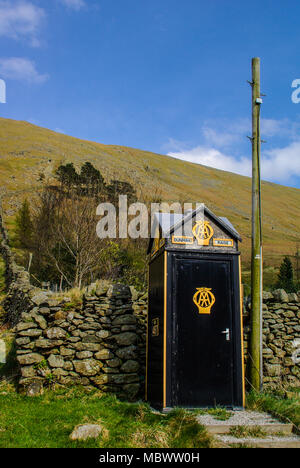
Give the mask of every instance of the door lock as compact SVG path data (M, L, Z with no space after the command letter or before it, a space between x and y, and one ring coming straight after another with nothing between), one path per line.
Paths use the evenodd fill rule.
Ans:
M225 334L226 338L226 341L230 341L230 330L228 327L226 330L222 331L222 334Z

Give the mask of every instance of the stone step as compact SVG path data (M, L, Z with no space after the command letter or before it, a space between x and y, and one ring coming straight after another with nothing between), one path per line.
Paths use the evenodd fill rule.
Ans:
M230 432L240 426L247 427L253 427L261 429L264 433L269 434L277 434L288 435L292 434L293 428L293 424L273 423L270 424L266 423L264 424L254 425L256 426L250 425L251 426L240 424L241 425L225 424L205 424L207 431L211 434L215 435L230 434Z
M300 438L293 434L293 424L285 424L266 413L246 410L238 411L237 410L224 412L216 410L209 410L197 416L198 422L204 426L210 434L214 435L218 441L225 444L225 446L240 445L271 448L269 447L294 447L298 448L300 443ZM222 416L223 420L219 420Z
M257 438L245 437L239 438L227 435L217 435L216 438L222 447L229 447L231 448L245 446L243 447L256 448L300 448L300 437L294 436L285 437L283 436L271 436L264 438Z

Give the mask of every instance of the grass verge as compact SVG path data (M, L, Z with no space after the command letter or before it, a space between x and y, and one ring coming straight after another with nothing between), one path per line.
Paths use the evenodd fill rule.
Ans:
M279 393L257 393L253 391L248 394L247 399L247 407L252 410L259 411L263 411L267 412L271 414L275 417L286 423L292 423L294 426L295 432L300 433L300 398L296 394L290 398L284 398L283 394Z
M183 410L175 410L167 415L153 413L147 405L143 403L132 404L119 401L116 397L109 395L104 396L95 391L88 393L84 390L75 388L71 389L58 389L55 393L48 391L41 396L31 398L16 393L13 388L7 385L0 387L0 448L8 447L33 448L83 447L90 448L208 448L213 446L213 439L209 436L204 428L198 424L194 415ZM77 424L100 423L105 429L102 436L82 442L70 440L69 435Z

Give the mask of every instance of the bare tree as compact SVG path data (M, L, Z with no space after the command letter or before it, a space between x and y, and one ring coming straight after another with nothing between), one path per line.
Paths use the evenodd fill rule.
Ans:
M58 191L50 189L46 189L43 193L36 211L36 217L35 219L37 236L36 237L37 250L41 256L47 259L56 269L58 273L62 276L69 287L77 287L81 288L85 279L89 279L95 273L100 270L101 258L105 244L105 242L98 238L96 232L96 199L89 197L85 197L77 194L76 191L69 191L67 196Z

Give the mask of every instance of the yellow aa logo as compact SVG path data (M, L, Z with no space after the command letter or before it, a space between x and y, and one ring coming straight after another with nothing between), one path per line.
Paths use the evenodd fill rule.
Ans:
M211 313L211 309L215 302L216 302L215 297L211 291L211 288L207 288L203 287L201 288L197 288L197 292L195 293L193 297L193 301L196 305L198 308L199 314L209 314Z
M213 229L208 221L197 221L192 231L194 235L198 242L198 245L202 245L207 246L214 233Z

